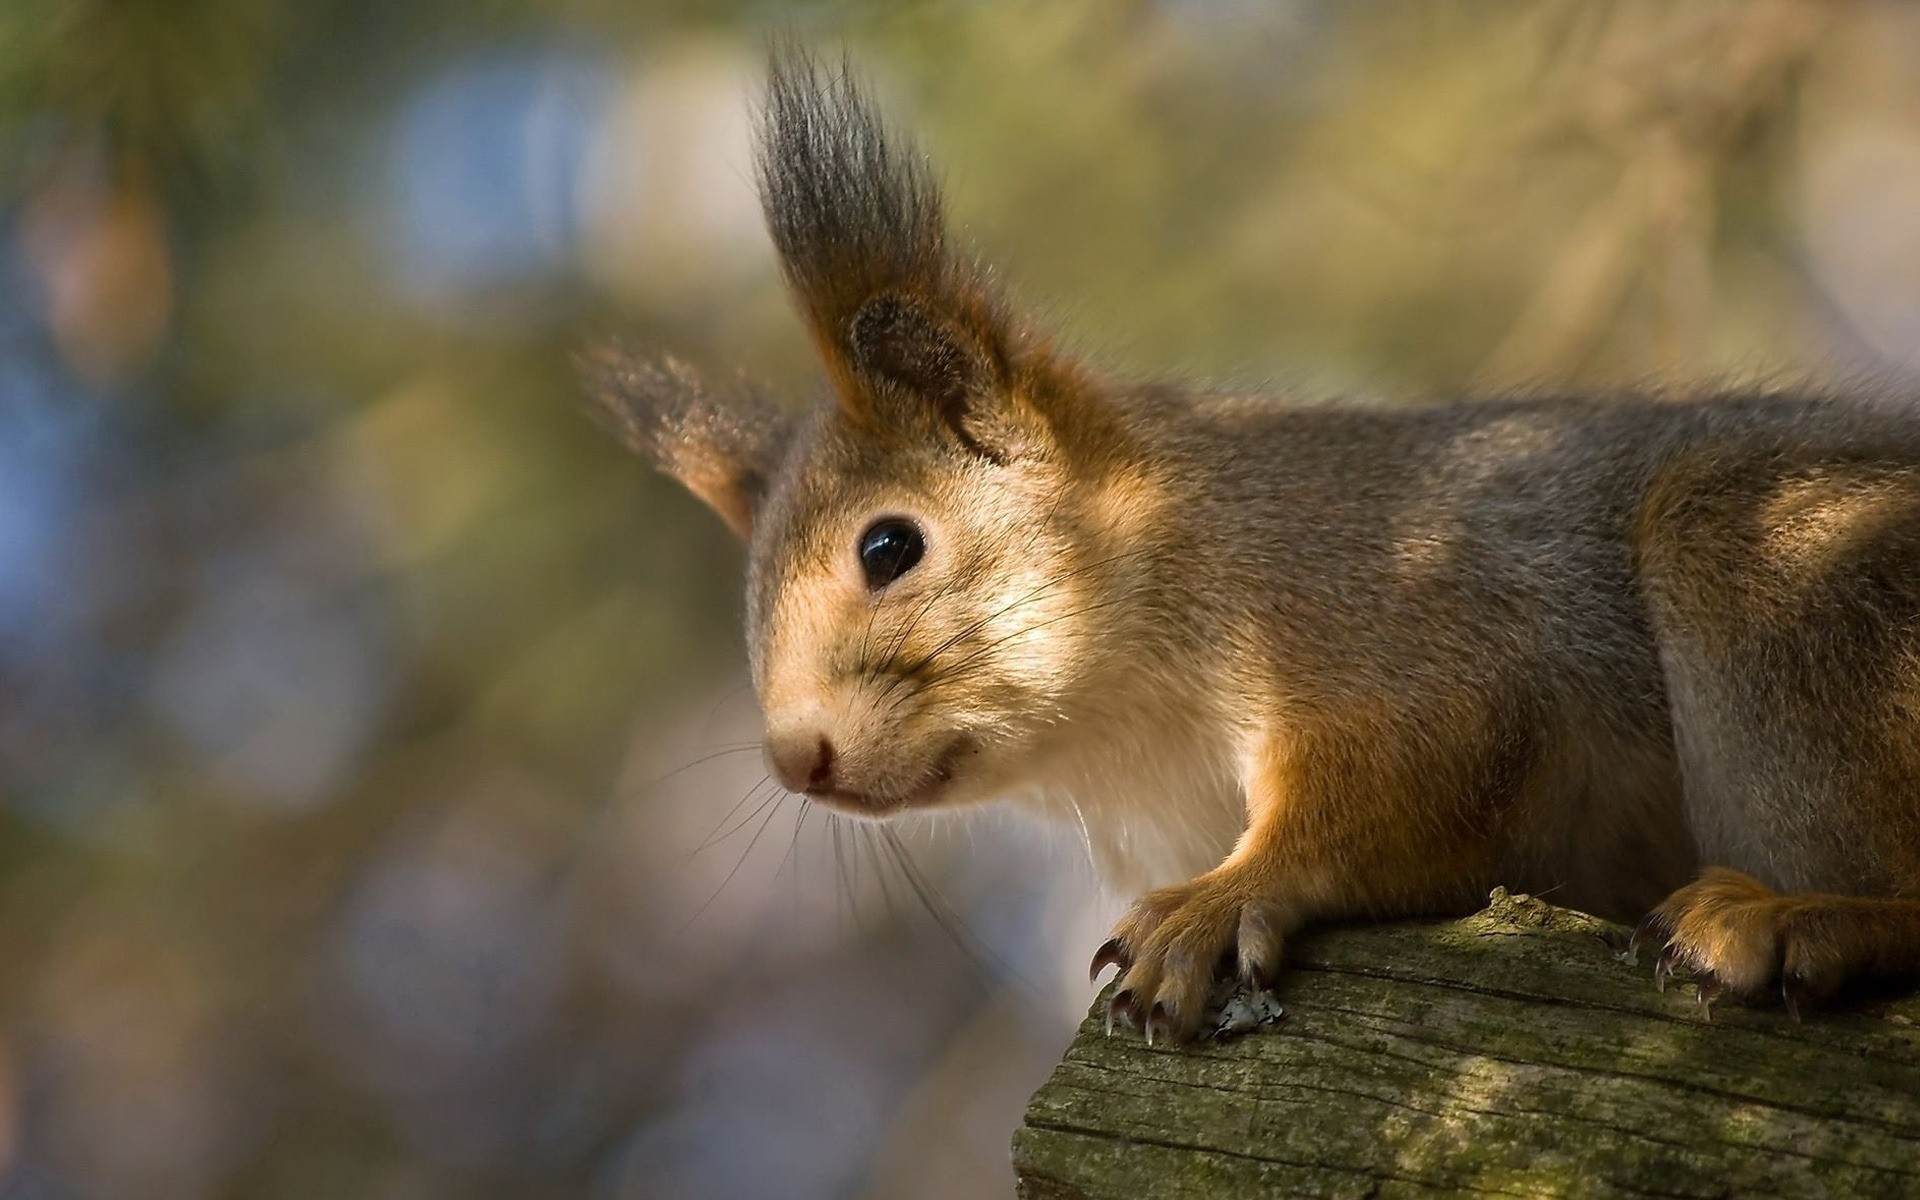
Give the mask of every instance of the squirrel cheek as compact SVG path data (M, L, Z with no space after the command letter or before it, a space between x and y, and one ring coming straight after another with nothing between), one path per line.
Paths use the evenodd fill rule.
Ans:
M994 683L1016 686L1026 693L1055 694L1076 675L1084 622L1083 614L1093 609L1094 603L1084 588L1045 583L1023 589L1009 588L1013 598L1002 603L981 634L982 641L991 647L991 655L978 661L989 666L975 673Z

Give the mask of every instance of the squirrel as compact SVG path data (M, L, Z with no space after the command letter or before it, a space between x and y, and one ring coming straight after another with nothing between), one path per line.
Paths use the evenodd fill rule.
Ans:
M950 239L935 176L850 73L791 50L775 52L757 133L757 187L784 276L826 371L829 393L802 413L615 345L587 355L588 391L599 419L716 511L748 545L746 632L770 767L784 788L869 820L1002 798L1078 824L1104 881L1139 898L1092 958L1121 972L1107 1013L1150 1037L1192 1039L1216 978L1272 986L1289 936L1312 922L1471 913L1495 884L1559 891L1564 904L1640 923L1635 943L1658 942L1657 980L1684 965L1707 1000L1816 1004L1853 979L1920 972L1920 410L1886 397L1765 394L1477 399L1415 410L1229 393L1103 375L1014 314L984 268Z

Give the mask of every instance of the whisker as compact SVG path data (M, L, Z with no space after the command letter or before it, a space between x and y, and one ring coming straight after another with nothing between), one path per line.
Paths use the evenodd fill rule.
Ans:
M1039 989L971 933L963 917L946 902L930 879L921 871L895 830L882 826L877 828L882 842L888 847L904 878L929 915L973 966L980 978L1014 982L1031 995L1039 995Z
M1036 601L1046 593L1092 571L1145 553L1150 548L1135 548L1083 564L1078 567L1050 578L1025 594L971 623L926 654L900 674L905 677L915 675L929 665L944 652L1020 606Z
M796 852L806 820L811 810L812 801L810 797L802 796L793 834L779 870L784 872L788 865L792 863L796 896L799 892L800 858Z
M779 802L792 794L778 788L774 794L772 808L753 835L734 866L710 896L704 901L678 930L676 936L684 935L731 883L743 867L779 810Z
M855 827L859 840L873 863L874 875L882 892L888 916L890 922L897 922L898 916L880 852L876 843L877 839L870 827L864 826Z
M1083 606L1066 613L1056 615L1013 631L975 648L959 661L944 668L938 677L922 685L921 692L939 683L951 680L966 666L1010 641L1028 635L1042 628L1126 602L1126 598L1118 598Z
M600 835L613 815L628 804L643 800L656 788L688 770L734 754L757 750L759 742L724 746L702 755L632 789L624 791L611 789L582 816L567 849L550 867L542 886L550 892L557 892L582 866L591 850L601 844Z
M713 723L725 705L742 692L751 688L752 683L750 679L730 689L719 697L707 714L702 724L703 732L710 731Z
M1086 564L1040 585L954 634L905 669L893 671L875 700L888 702L891 708L897 708L904 700L925 691L926 684L901 695L899 689L917 677L944 652L1019 606L1036 601L1046 592L1090 571L1124 560L1145 551L1137 549L1122 552ZM1015 631L989 644L989 649L1046 623L1040 622ZM1054 619L1061 620L1095 610L1096 606L1087 606ZM887 672L894 665L891 658L878 669ZM969 654L967 661L979 656L976 652Z
M643 799L649 792L689 770L725 757L759 750L761 743L753 742L732 744L713 750L641 784L630 792L616 795L613 801L623 803Z
M703 841L681 857L683 861L689 861L708 848L730 838L764 812L768 805L776 801L785 790L776 786L749 814L723 833L719 832L747 802L763 788L772 783L771 776L764 775L733 806Z
M925 599L895 638L890 641L887 652L874 669L875 674L887 673L892 669L905 645L920 622L936 602L950 592L957 577L950 576L947 582ZM1065 497L1064 490L1055 497L1046 518L1027 527L1026 545L1030 549L1042 533L1051 526ZM891 692L900 682L900 674L896 672L886 685L883 697ZM1001 539L1002 543L1010 541L1013 530L1009 529L1007 535ZM998 549L1006 549L1003 543Z
M879 662L876 673L884 673L895 663L899 654L920 622L937 602L951 592L953 584L952 579L932 592L915 611L896 636L889 643L887 653Z
M870 596L867 616L861 637L856 662L866 662L874 624L881 607L877 597Z
M859 921L857 899L848 881L843 840L843 823L837 815L830 815L829 820L837 880L836 905L839 910L840 929L844 932L848 913L852 914L857 928Z

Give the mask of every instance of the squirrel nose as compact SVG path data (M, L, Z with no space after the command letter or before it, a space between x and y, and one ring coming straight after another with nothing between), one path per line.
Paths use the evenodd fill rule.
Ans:
M789 791L817 795L832 790L835 752L829 740L823 735L807 732L768 739L767 751L769 762L781 785Z

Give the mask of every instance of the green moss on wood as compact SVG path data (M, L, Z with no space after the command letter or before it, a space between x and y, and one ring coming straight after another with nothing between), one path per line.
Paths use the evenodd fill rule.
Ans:
M1879 999L1796 1023L1777 1011L1718 1006L1707 1021L1686 984L1655 991L1648 964L1623 961L1627 929L1498 889L1484 911L1457 922L1350 927L1300 939L1278 993L1288 1015L1268 1031L1227 1043L1148 1047L1131 1034L1107 1038L1091 1014L1049 1082L1035 1095L1013 1148L1022 1195L1036 1200L1267 1195L1763 1196L1920 1195L1920 998Z

